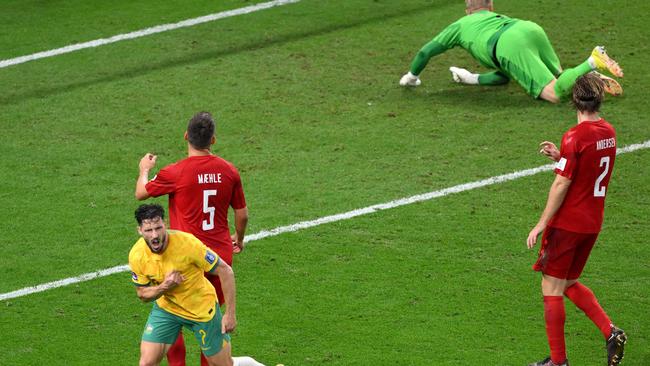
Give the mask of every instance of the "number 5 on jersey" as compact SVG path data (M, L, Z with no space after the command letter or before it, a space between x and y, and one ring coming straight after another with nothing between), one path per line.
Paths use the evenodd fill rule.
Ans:
M209 214L209 220L202 220L202 231L206 231L214 229L215 223L214 224L215 212L215 207L209 206L209 197L217 195L217 190L203 190L203 211L205 214Z

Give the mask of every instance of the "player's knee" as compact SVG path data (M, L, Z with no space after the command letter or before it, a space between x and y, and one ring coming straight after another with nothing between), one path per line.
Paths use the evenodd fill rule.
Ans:
M207 358L208 364L210 366L233 366L233 361L231 357L226 357L228 358L222 357L218 357L220 358Z
M555 92L556 91L552 88L545 88L542 92L539 97L544 100L545 100L554 104L560 103L560 99Z
M139 362L139 366L157 366L158 364L159 363L154 360L148 359L144 357L141 357Z
M554 96L550 96L547 98L544 99L554 104L556 104L560 102L560 100L557 96L553 95Z
M557 80L555 79L554 79L542 89L542 91L539 96L539 98L550 102L556 104L560 102L560 99L556 90L556 85Z
M205 357L208 362L208 366L233 366L234 363L231 355L230 348L229 344L226 344L222 350L216 354L211 356L207 356Z
M156 352L152 352L146 351L141 353L141 356L139 362L139 366L155 366L159 365L162 360L163 355Z

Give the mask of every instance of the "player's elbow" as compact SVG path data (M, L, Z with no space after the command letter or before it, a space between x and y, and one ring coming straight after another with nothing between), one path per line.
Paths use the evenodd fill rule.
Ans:
M566 177L560 175L556 175L555 182L554 180L554 185L559 188L568 188L571 184L572 180Z
M231 266L225 263L220 261L220 263L217 268L216 272L217 276L218 276L223 279L229 279L234 280L234 271L233 271Z
M145 288L139 288L136 290L137 296L142 302L147 303L152 301L156 299L155 297L152 297L148 295Z
M565 195L568 191L570 187L572 181L567 178L561 177L565 179L556 179L556 180L553 184L554 191L561 195Z
M137 190L136 188L135 195L136 200L145 200L150 197L146 191Z
M138 297L143 303L147 303L152 301L153 300L143 295L138 295Z

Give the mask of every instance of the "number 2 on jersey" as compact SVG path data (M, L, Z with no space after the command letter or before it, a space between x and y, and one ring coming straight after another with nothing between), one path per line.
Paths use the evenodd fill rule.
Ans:
M209 220L202 220L202 227L203 231L206 231L214 229L215 223L214 224L215 214L215 207L211 207L209 204L209 200L210 196L217 196L217 190L203 190L203 211L205 214L209 214Z
M600 185L602 181L606 176L609 170L610 162L610 156L603 156L600 160L599 167L603 167L604 164L604 170L595 181L594 190L594 197L604 197L606 192L606 186L602 186Z

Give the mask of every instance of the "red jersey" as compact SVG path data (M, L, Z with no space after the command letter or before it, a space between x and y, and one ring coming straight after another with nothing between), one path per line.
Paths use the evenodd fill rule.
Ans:
M616 138L614 128L606 121L602 119L598 121L586 121L578 124L565 133L562 139L560 151L561 158L556 164L555 173L565 177L572 181L562 205L550 221L548 226L579 233L599 233L603 222L605 196L613 168L616 155Z
M229 162L219 157L212 155L205 156L193 156L169 165L160 170L156 176L146 184L146 190L150 196L157 197L165 194L169 194L169 206L170 228L191 233L225 259L232 258L232 245L227 216L229 205L235 209L245 208L246 204L240 177L235 167Z

